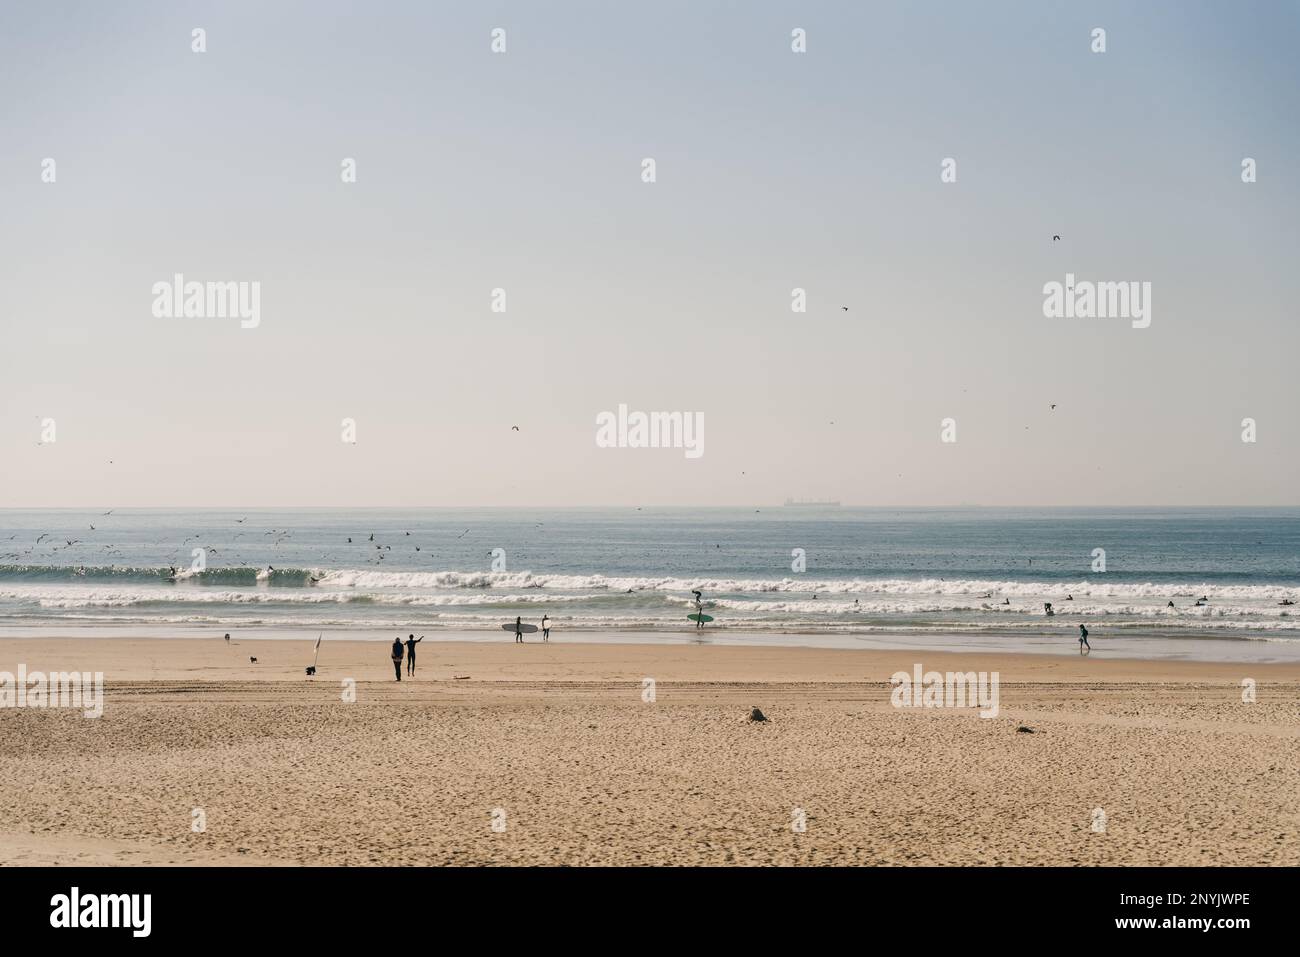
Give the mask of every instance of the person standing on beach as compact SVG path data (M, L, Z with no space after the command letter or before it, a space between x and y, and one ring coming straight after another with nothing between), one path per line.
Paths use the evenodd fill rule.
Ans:
M415 645L424 639L422 635L419 639L415 638L413 634L409 634L406 644L408 676L413 676L414 672L416 653Z
M392 662L394 667L396 680L400 683L402 675L402 663L404 655L403 643L399 635L393 643L391 653Z
M696 624L697 630L701 630L703 627L702 615L703 617L702 592L698 590L694 590L696 614Z
M1086 628L1083 624L1079 624L1080 634L1079 640L1080 648L1080 655L1090 652L1090 645L1088 642L1088 632ZM1087 652L1084 651L1086 647Z
M541 621L541 628L544 642L549 640L550 623L549 625L550 620L548 615L544 614L544 615Z
M518 643L523 643L522 626L521 616L517 616L515 627L515 641Z

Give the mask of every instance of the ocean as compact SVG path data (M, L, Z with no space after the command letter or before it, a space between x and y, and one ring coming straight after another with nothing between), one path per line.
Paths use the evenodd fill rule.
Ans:
M740 508L154 510L0 510L0 634L164 633L195 636L235 630L260 638L336 629L362 637L445 630L492 632L517 616L534 623L549 614L556 632L592 640L632 633L691 637L695 588L714 620L707 635L781 633L783 643L840 644L892 636L982 637L979 646L1031 636L1071 640L1082 622L1093 635L1187 641L1214 638L1300 646L1300 607L1280 604L1300 600L1300 509L901 509L775 506Z

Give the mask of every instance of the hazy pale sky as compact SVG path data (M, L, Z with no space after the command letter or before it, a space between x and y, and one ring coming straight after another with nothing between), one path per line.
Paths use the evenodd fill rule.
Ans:
M1293 3L696 3L5 3L0 27L0 506L129 506L774 504L793 494L867 505L1300 504L1299 219L1300 5ZM1044 318L1043 286L1070 272L1082 280L1151 282L1151 321ZM237 318L156 319L152 286L179 273L189 280L261 283L260 326L243 330ZM703 414L705 453L596 447L596 415L619 407ZM792 288L807 289L807 313L791 312ZM957 160L957 182L939 181L943 158ZM1242 183L1242 158L1256 159L1258 182ZM943 418L956 419L957 442L940 442ZM1240 441L1244 417L1257 420L1257 442ZM340 441L343 418L356 420L357 443ZM792 29L806 30L807 53L791 52ZM506 30L506 53L491 52L491 30ZM1106 29L1106 53L1091 52L1093 28ZM342 183L341 162L354 157L358 181ZM192 52L192 29L206 30L206 53ZM41 444L43 419L55 420L56 442ZM489 308L496 287L506 289L506 313ZM656 160L656 183L641 181L645 157ZM42 182L44 159L55 159L56 182Z

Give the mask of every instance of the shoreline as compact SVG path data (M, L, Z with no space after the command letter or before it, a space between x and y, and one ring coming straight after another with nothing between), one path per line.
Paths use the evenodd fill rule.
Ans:
M833 650L906 651L913 654L972 654L1082 657L1073 634L891 633L767 631L741 628L661 631L643 629L571 628L556 625L549 645L644 645L666 648L697 645L742 648L799 648ZM426 635L425 641L452 644L513 644L511 634L499 629L438 628L421 630L418 624L383 630L317 626L313 627L157 626L81 626L51 625L45 628L0 624L0 648L13 641L148 640L152 641L221 642L223 633L231 632L233 640L266 643L314 640L317 634L325 635L325 646L350 641L378 643L412 631ZM1271 637L1184 637L1112 635L1103 629L1090 630L1091 661L1109 658L1142 661L1195 661L1263 665L1300 663L1300 641L1281 640ZM525 644L543 644L538 633L526 637Z

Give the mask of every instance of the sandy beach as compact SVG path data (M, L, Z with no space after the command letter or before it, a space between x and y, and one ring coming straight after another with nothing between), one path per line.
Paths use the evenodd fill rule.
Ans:
M416 678L394 682L385 644L329 640L316 678L305 677L313 642L134 639L6 639L0 642L0 671L103 671L104 715L92 720L71 709L0 709L0 860L12 864L747 864L1268 864L1300 864L1299 734L1294 721L1300 666L1107 659L1100 648L1092 657L700 646L515 644L500 641L421 643ZM927 670L999 672L1001 710L993 719L966 708L893 708L889 675L919 663ZM1242 678L1256 681L1257 701L1242 702ZM747 720L756 705L771 721Z

